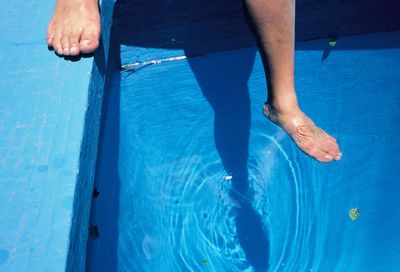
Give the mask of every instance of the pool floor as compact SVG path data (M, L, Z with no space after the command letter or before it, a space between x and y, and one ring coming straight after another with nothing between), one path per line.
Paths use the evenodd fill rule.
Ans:
M240 49L150 65L138 70L115 74L105 113L97 172L96 187L100 193L92 205L92 223L98 226L99 236L88 243L88 271L351 271L396 271L400 265L400 210L398 205L400 152L400 71L400 31L339 38L335 47L330 47L327 39L298 43L296 53L296 86L301 107L318 125L338 139L343 155L342 161L326 164L318 163L300 152L285 133L262 116L261 107L266 98L266 87L261 59L255 48ZM354 222L348 214L351 208L359 208L360 215Z

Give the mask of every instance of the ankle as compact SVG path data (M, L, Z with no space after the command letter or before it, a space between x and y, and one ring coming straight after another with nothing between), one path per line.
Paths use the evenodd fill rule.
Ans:
M264 104L267 104L272 111L277 115L282 114L294 113L299 111L299 107L298 102L296 96L292 97L285 96L284 98L276 99L268 99L268 101Z

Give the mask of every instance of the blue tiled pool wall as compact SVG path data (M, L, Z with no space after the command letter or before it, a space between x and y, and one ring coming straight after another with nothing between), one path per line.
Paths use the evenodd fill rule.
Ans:
M195 186L184 186L184 180L209 181L216 176L224 177L224 171L219 172L213 136L213 109L219 117L215 134L227 174L239 162L242 166L249 124L247 120L250 116L251 124L249 152L252 177L250 184L262 187L263 177L268 177L271 195L259 190L257 195L272 196L272 201L257 197L256 204L263 208L270 206L272 238L270 263L277 264L279 252L287 245L290 250L285 252L282 263L287 271L307 271L311 267L328 272L334 265L341 271L367 271L365 267L379 268L383 271L395 271L396 260L391 253L396 252L399 235L393 231L396 225L399 209L384 209L394 204L399 187L389 181L395 180L397 158L391 157L400 146L395 136L396 126L391 125L399 115L398 98L399 82L394 80L399 58L399 32L341 38L326 59L322 60L324 46L328 46L328 39L302 43L303 50L296 51L299 97L304 109L313 119L336 137L347 155L339 163L319 164L302 155L284 133L265 120L261 114L259 106L263 103L264 82L261 61L254 47L150 66L131 74L127 72L113 80L114 89L110 96L99 159L96 181L100 194L93 205L92 216L100 231L100 236L91 244L89 271L190 271L190 269L171 269L170 265L181 258L169 253L174 249L164 228L170 218L172 222L180 212L197 217L197 222L190 216L184 238L179 233L181 226L173 227L182 243L196 246L204 242L204 237L198 237L198 224L216 227L226 225L210 223L211 214L207 207L218 198L219 189L211 186L204 194L188 194L180 199L178 192L191 191ZM223 263L225 259L213 254L210 248L199 252L186 251L185 259L192 265L206 258L210 270L225 271L218 264L228 267L234 263ZM362 217L353 223L348 216L348 208L357 205L362 211ZM290 229L297 222L295 210L300 218L308 218L300 225L299 237ZM300 258L296 252L304 242L306 246L301 251L306 258L294 262L293 258ZM173 200L188 204L179 210ZM251 96L249 105L246 96L246 82ZM189 199L194 200L196 209L190 210ZM240 138L234 143L223 139ZM374 109L365 106L375 101ZM221 180L224 185L233 181ZM248 115L249 106L254 114ZM237 87L237 93L229 93ZM362 50L367 42L369 47ZM199 176L196 170L202 169ZM299 267L308 269L289 269ZM247 82L248 73L252 74Z
M111 30L112 26L114 5L114 0L103 0L101 3L101 16L102 30L100 46L94 56L94 63L89 88L88 107L86 111L84 134L80 154L78 180L78 185L75 193L73 210L74 210L70 235L70 244L66 271L85 271L86 253L86 247L89 235L89 221L92 195L94 186L93 185L95 177L95 169L99 139L104 92L110 88L111 79L115 71L119 70L119 57L116 39L112 38Z
M139 0L134 2L127 0L119 0L116 4L116 24L121 46L121 57L122 61L132 62L181 55L194 56L255 46L254 38L243 15L241 0L201 1L202 0L186 1L179 0L163 1ZM393 0L374 1L368 0L356 1L320 1L298 0L296 4L296 39L300 41L331 37L336 37L384 31L390 31L400 28L400 23L397 17L400 6L400 2Z
M229 14L233 14L234 20L226 23L220 29L210 28L216 32L210 34L202 32L203 25L190 21L194 13L184 13L185 10L193 11L191 3L179 1L170 1L170 5L173 5L183 12L182 20L193 24L199 35L195 40L186 41L188 33L173 31L180 27L172 23L177 19L173 16L177 10L167 12L168 7L156 1L134 1L122 0L117 2L114 34L119 43L115 47L116 52L121 48L122 64L183 55L199 55L217 51L229 50L245 47L254 46L254 42L243 19L238 16L241 12L238 2L229 6L232 1L223 1L217 5L217 11L223 12L225 7L229 7ZM112 116L102 115L102 118L110 118L111 129L104 128L105 120L103 119L101 132L105 138L112 139L113 142L100 142L100 156L103 151L107 155L98 161L95 185L100 191L100 199L109 198L109 203L95 200L92 209L91 226L97 225L109 228L108 230L100 229L100 236L103 231L115 231L113 239L100 241L90 240L88 246L88 251L96 250L92 243L102 243L110 248L110 253L115 249L118 238L118 228L116 215L113 209L118 209L118 163L115 159L120 147L116 133L119 128L118 118L119 77L117 69L115 77L110 74L108 83L115 87L112 94L107 87L104 93L104 106L108 103L112 110ZM319 12L319 20L323 19L324 25L316 28L316 21L306 19L310 17L310 10L315 13L315 4L307 1L299 1L298 18L298 28L302 29L298 34L298 39L310 39L322 37L345 35L395 29L399 27L399 23L393 19L393 10L398 4L393 1L385 1L380 3L386 7L388 21L383 19L383 13L375 13L368 17L371 8L375 5L373 1L364 1L365 6L360 6L358 12L365 17L364 22L351 22L350 18L354 14L356 6L351 3L346 3L349 13L338 12L343 8L337 1ZM157 14L160 25L154 25L154 32L145 30L152 22L143 19L148 19ZM200 8L194 16L200 16L210 8L199 2ZM108 263L108 267L116 267L116 256L110 256L109 260L101 260ZM81 232L83 237L87 237L87 228L82 223ZM83 199L87 199L93 188L87 188ZM228 31L226 36L218 37L219 31ZM231 31L232 28L239 30L239 34ZM87 262L96 263L96 258ZM334 8L335 12L329 12L329 8ZM342 24L336 23L342 19ZM189 46L186 51L184 46ZM362 27L367 23L368 27ZM172 14L170 18L165 17ZM102 109L106 110L107 106Z

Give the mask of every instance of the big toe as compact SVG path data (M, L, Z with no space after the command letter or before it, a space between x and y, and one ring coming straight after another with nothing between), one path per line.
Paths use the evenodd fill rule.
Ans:
M335 159L334 158L332 155L320 149L314 151L308 154L310 155L310 156L321 162L330 162Z
M98 48L99 44L99 34L93 31L91 32L87 32L82 35L79 45L80 52L83 53L91 53L95 51Z
M324 137L326 138L322 140L324 141L319 145L321 145L321 149L329 155L333 157L334 160L340 160L342 155L342 154L339 149L339 146L336 141L332 141L331 139L335 139L332 136L328 135L326 135L330 137Z
M340 151L339 150L339 146L326 138L322 139L319 139L310 150L302 150L306 153L317 160L321 162L329 162L335 160L340 160L342 155Z

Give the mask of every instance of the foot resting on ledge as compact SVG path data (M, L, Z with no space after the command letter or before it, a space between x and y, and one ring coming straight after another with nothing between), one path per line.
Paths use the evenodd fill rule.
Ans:
M328 162L341 159L342 154L339 149L336 139L326 133L315 125L311 119L310 119L298 108L289 112L281 113L274 109L269 103L265 103L263 107L264 115L270 120L279 126L287 132L298 146L303 152L321 162Z
M100 20L98 4L98 0L57 0L55 10L52 18L48 26L47 42L48 46L53 48L58 55L63 56L76 56L82 53L92 53L98 48L100 35Z

